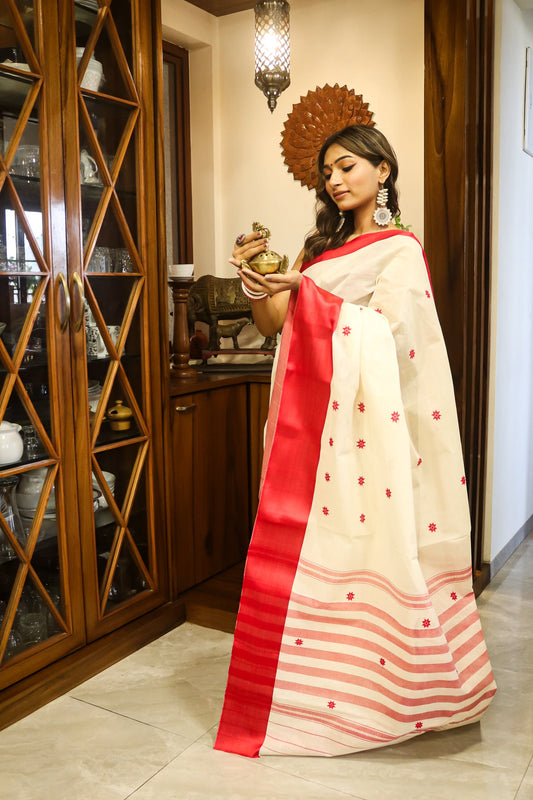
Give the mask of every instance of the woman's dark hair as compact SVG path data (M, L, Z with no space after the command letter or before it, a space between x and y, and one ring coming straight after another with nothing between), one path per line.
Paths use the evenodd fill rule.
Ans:
M307 236L304 246L304 262L313 259L328 249L336 248L342 245L354 231L353 215L347 214L343 223L340 227L339 208L326 192L323 170L325 154L332 145L337 144L349 151L367 160L377 167L385 160L390 167L390 174L384 185L388 190L388 206L394 218L400 215L396 185L398 174L398 162L393 149L384 135L374 127L359 124L349 126L331 135L323 144L317 160L318 175L316 213L316 229Z

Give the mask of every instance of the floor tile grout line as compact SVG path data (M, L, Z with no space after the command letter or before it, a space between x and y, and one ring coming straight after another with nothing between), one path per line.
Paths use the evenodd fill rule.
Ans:
M186 749L197 741L190 742L186 737L179 733L143 720L138 719L125 713L110 709L95 702L69 695L70 699L105 712L139 724L170 735L178 737L187 742ZM209 731L205 731L201 736L205 735Z
M123 800L128 800L136 794L142 787L146 785L171 764L187 751L192 745L189 745L183 752L178 754L169 760L159 768L149 777L143 781L133 790L124 797Z
M308 784L337 792L341 797L343 795L351 800L369 800L361 796L352 794L328 785L320 781L313 780L278 769L260 760L250 759L257 762L257 768L264 768L269 770L278 774L281 772L284 776L301 781ZM144 786L148 784L159 774L171 764L181 758L195 745L199 743L202 738L218 725L214 725L194 741L189 744L183 751L172 758L158 769L148 778L141 783L131 792L122 799L129 800ZM207 748L209 745L201 745ZM225 754L230 756L233 754ZM240 758L238 755L234 757Z
M312 780L290 772L286 772L283 768L277 768L266 763L260 759L254 759L258 761L258 766L263 767L279 774L280 773L287 777L295 778L311 785L338 792L340 796L344 795L353 800L368 800L368 798L350 793L327 784L322 781Z
M529 770L533 765L533 754L525 770L519 785L516 793L514 797L514 800L518 798L525 779Z

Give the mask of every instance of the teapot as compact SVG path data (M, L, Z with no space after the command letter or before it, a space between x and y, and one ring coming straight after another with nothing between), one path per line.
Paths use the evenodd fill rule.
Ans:
M21 429L20 425L3 420L0 424L0 466L11 464L20 460L23 453L23 439L20 433Z
M80 152L80 170L82 183L89 184L101 183L98 172L98 167L93 157L84 149Z

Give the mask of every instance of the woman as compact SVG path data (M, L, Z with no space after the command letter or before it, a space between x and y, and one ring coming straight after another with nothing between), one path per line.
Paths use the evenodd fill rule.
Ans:
M352 125L327 139L318 157L317 224L291 272L263 277L239 268L244 290L252 297L255 322L263 335L271 335L283 327L268 419L260 503L248 556L223 712L215 748L250 756L267 754L338 755L399 742L429 730L440 730L478 721L496 691L472 590L469 515L452 381L422 248L414 235L395 228L391 220L399 213L396 188L397 160L388 142L377 129ZM237 239L232 261L237 267L269 245L255 234ZM388 215L382 189L388 190Z

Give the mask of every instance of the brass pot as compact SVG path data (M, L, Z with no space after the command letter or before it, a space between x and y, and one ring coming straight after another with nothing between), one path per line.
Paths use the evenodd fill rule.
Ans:
M119 431L128 430L131 426L131 420L133 413L129 407L123 405L123 401L118 399L116 403L112 408L107 411L107 416L112 430Z

